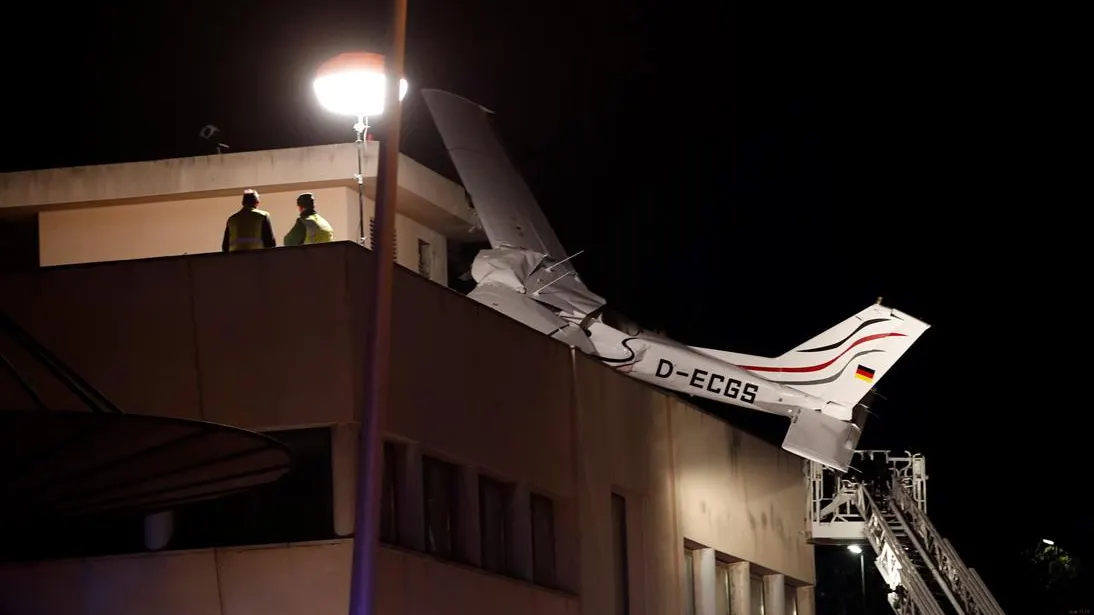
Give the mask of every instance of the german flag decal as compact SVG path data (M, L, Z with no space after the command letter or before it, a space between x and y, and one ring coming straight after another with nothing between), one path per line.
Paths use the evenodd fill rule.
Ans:
M855 377L870 383L874 378L875 370L869 368L859 364L856 370Z

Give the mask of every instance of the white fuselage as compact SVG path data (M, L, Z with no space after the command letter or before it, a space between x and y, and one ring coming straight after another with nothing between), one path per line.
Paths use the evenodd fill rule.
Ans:
M588 290L576 276L553 273L540 253L510 248L496 248L479 252L472 266L472 275L478 283L470 297L543 333L569 344L635 378L668 389L711 400L791 418L801 408L816 410L841 421L851 421L852 411L839 404L826 401L785 384L773 382L727 361L661 336L642 331L631 335L606 323L603 316L591 317L604 300ZM528 288L551 290L543 293Z
M834 405L785 385L775 383L751 373L735 365L701 353L670 339L643 332L632 336L598 321L589 326L590 338L600 360L633 377L659 386L690 395L783 416L792 415L797 408L815 409L840 420L850 420L852 415L850 409Z

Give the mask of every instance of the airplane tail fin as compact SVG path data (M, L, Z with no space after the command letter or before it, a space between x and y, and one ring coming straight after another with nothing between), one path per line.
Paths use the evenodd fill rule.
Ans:
M931 325L895 309L883 306L880 301L777 358L765 358L737 355L735 362L741 367L763 377L847 408L854 408L888 371Z

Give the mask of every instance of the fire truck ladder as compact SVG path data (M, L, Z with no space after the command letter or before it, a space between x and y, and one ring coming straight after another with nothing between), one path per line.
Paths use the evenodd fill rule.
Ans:
M888 480L871 491L861 482L842 476L827 476L831 472L819 464L810 463L813 505L812 509L814 542L821 544L854 544L866 539L876 554L875 563L890 591L890 603L896 615L1006 615L976 572L966 566L950 543L940 535L926 515L925 464L921 455L898 457L886 451L856 451L861 457L882 455L889 465Z
M924 613L954 615L1006 615L976 572L966 566L950 543L940 535L927 516L916 504L898 478L893 476L881 500L876 500L860 485L858 490L861 495L858 504L866 522L865 535L878 556L876 563L883 577L892 587L904 586L913 608L894 603L894 609L899 615Z

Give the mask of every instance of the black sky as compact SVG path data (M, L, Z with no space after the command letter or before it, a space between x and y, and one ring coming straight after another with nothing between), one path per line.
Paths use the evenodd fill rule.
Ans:
M454 175L415 88L438 86L495 109L502 135L569 250L586 250L577 263L588 283L617 308L688 343L775 355L868 305L877 297L934 325L878 387L887 398L862 444L926 453L932 519L994 588L1006 584L1004 562L1045 534L1088 554L1092 531L1085 484L1088 400L1085 217L1089 199L1079 161L1083 138L1071 112L1082 80L1068 68L1078 52L1065 18L916 7L756 9L615 0L552 3L410 0L406 70L413 89L405 105L403 150L443 173ZM385 45L387 14L382 3L170 0L158 3L27 7L4 44L7 71L4 170L129 161L202 154L198 130L215 123L234 152L352 140L350 124L319 109L310 90L314 67L337 52ZM733 414L762 433L774 423Z

